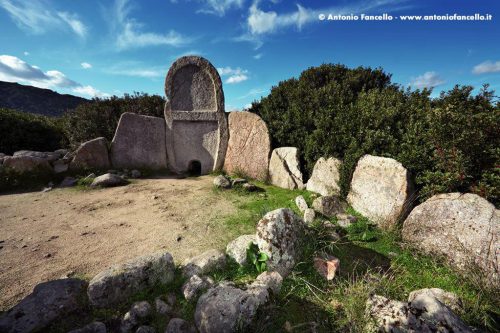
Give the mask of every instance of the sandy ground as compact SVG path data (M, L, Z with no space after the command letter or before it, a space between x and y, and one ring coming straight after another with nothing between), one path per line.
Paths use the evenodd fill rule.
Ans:
M179 263L210 248L223 248L233 236L224 231L223 217L236 213L234 205L212 190L212 176L204 176L199 178L177 179L157 179L139 180L125 187L85 191L73 189L58 189L45 193L37 192L18 194L0 195L0 310L8 309L33 290L34 286L41 282L66 276L80 276L91 277L112 264L119 263L135 257L160 251L168 251L173 255L175 262Z

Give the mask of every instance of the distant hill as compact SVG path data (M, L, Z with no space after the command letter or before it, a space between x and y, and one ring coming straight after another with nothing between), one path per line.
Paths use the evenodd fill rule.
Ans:
M14 83L0 81L0 108L5 108L14 109L20 111L49 116L60 116L69 109L73 109L80 104L88 101L87 99L67 94L60 94L51 90L38 88L32 86L22 85Z

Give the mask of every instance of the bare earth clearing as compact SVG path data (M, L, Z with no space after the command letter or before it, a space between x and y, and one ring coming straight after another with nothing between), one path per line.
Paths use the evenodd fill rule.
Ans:
M234 236L224 229L224 218L237 212L237 207L212 190L212 176L204 176L199 178L175 179L158 179L138 180L128 186L123 187L85 191L74 189L57 189L46 193L36 192L0 196L0 243L0 284L0 310L6 310L30 293L36 284L68 275L91 277L112 264L124 262L135 257L160 251L169 251L177 264L210 248L223 248Z

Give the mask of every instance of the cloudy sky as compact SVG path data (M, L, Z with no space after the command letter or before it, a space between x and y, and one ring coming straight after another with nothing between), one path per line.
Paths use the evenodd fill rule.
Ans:
M469 84L477 87L488 82L498 93L500 85L500 0L373 0L142 0L0 0L0 80L32 85L85 97L119 95L136 91L163 95L163 81L170 65L177 57L189 54L203 55L217 67L224 83L227 110L241 109L252 101L268 94L271 87L280 81L300 74L301 70L324 63L343 63L350 67L362 66L381 67L393 75L393 81L412 88L434 87L434 95L457 84ZM455 15L492 14L491 21L402 21L400 15ZM344 21L320 20L320 15L380 15L385 13L397 18L390 21Z

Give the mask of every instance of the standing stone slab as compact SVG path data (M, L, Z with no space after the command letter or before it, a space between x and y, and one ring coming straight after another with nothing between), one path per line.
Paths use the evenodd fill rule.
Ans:
M273 185L287 189L304 189L302 174L299 167L298 150L294 147L281 147L273 150L269 165L269 174L270 180Z
M222 88L222 82L217 71L209 61L201 57L195 56L186 56L178 59L173 63L166 77L165 86L165 92L168 100L165 106L166 130L166 144L169 167L173 172L182 173L198 169L203 174L222 169L227 146L228 136L227 120L224 111L224 96Z
M327 159L321 157L316 163L313 169L312 175L308 182L306 187L308 191L315 192L320 194L324 196L334 195L338 195L340 192L340 187L339 183L340 179L340 172L341 161L337 159L332 157Z
M106 170L110 168L110 165L108 149L108 142L105 137L101 137L86 142L81 144L79 148L76 150L75 155L70 165L70 170L89 169L95 169Z
M256 179L263 181L267 179L270 150L270 141L268 129L264 121L256 114L249 112L231 112L229 115L229 138L227 152L225 157L224 170L230 174L238 173Z
M410 180L408 171L396 160L389 158L365 155L358 162L352 178L351 188L347 199L349 204L357 211L378 225L383 228L390 229L397 223L399 218L404 215L409 207L408 201L412 193L413 188Z
M123 168L130 169L137 168L154 169L152 170L165 169L167 166L167 156L165 138L166 132L164 119L160 118L141 115L128 112L121 115L111 146L111 163L114 168Z
M402 232L403 239L427 254L445 257L451 264L461 270L469 270L478 267L484 271L484 275L490 280L492 284L499 284L500 260L500 213L494 206L485 199L474 194L448 193L434 196L415 208L404 222Z

